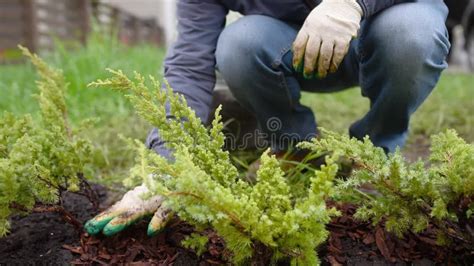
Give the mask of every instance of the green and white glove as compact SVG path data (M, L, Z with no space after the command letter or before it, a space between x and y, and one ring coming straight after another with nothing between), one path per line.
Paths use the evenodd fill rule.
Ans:
M293 67L298 72L303 71L304 78L312 78L316 71L319 78L325 77L329 71L332 73L336 71L348 51L351 39L357 37L358 31L360 27L360 23L363 13L362 9L356 0L323 0L318 6L313 9L306 19L293 44Z
M132 224L145 217L153 215L153 216L148 226L147 234L151 236L154 235L163 229L171 217L169 210L163 207L162 204L164 198L160 196L154 196L145 200L141 197L149 191L145 185L141 185L126 193L122 199L106 210L87 222L85 225L85 229L89 234L94 235L102 231L104 235L110 236L115 234Z

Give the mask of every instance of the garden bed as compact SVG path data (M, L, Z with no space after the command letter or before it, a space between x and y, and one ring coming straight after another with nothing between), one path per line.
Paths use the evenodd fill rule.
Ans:
M111 85L133 99L135 108L143 119L155 126L168 128L169 143L177 143L181 151L181 165L170 164L156 173L169 175L177 178L152 180L164 189L152 193L184 196L169 198L184 220L201 227L214 226L227 240L231 249L243 259L264 260L272 255L286 257L303 265L315 265L317 258L306 260L317 245L319 257L323 264L375 265L430 265L438 263L452 265L473 265L474 221L470 218L474 212L472 182L472 146L468 147L452 130L440 134L445 128L455 128L469 144L473 139L470 93L471 76L449 75L442 79L438 88L413 118L410 138L404 155L410 163L431 153L435 158L415 167L395 158L387 160L369 144L353 143L337 134L330 134L331 146L318 141L311 149L315 151L334 151L350 156L358 169L351 178L356 181L366 177L383 192L380 198L363 197L348 183L350 190L341 189L341 184L329 186L336 177L330 170L337 166L333 161L310 182L316 189L297 194L299 187L292 183L296 175L280 176L276 161L264 155L267 166L256 183L248 186L250 193L235 188L233 181L238 174L233 161L220 151L219 135L197 126L183 131L180 125L168 126L173 121L165 120L164 99L171 96L186 118L194 117L172 94L150 98L158 103L151 106L143 95L149 95L142 85L118 72L112 72L118 79L99 81L94 85ZM164 231L152 238L146 236L146 220L113 237L89 236L76 228L99 212L86 198L65 191L83 187L85 180L82 173L90 173L85 177L102 176L105 184L123 180L138 155L124 148L123 142L117 141L117 131L134 139L141 138L149 124L137 123L131 107L123 103L120 97L97 90L84 89L91 79L90 73L98 74L94 78L103 78L102 69L114 63L98 61L91 64L101 69L85 68L83 74L76 64L94 57L104 59L103 53L111 50L110 56L116 61L117 49L89 46L78 58L67 53L56 64L65 68L64 77L59 70L50 69L38 58L24 51L39 69L40 78L36 92L39 96L41 114L33 113L32 104L22 103L18 93L29 95L36 77L27 65L27 71L11 68L11 81L1 80L0 85L7 96L3 104L12 114L4 115L2 156L6 158L1 165L2 200L5 204L0 217L0 233L7 232L7 219L11 220L11 233L0 239L0 264L87 264L141 263L168 265L225 265L230 256L222 239L209 229L201 233L209 237L205 253L200 256L182 247L181 240L195 231L193 227L174 218ZM345 132L349 124L366 113L369 103L358 95L357 89L342 93L325 95L304 94L303 101L317 113L320 124L339 132ZM343 214L336 219L326 206L328 199L355 204L362 208L378 201L383 208L375 209L376 216L362 210L366 221L373 221L377 226L353 220L355 206L349 204L336 206ZM96 186L103 210L117 199L107 189ZM235 216L231 211L220 220L213 218L221 215L221 200L229 198L223 210L236 210L241 214L252 213L253 217ZM153 166L153 161L138 140L136 144L143 165ZM88 128L78 120L97 115L104 121ZM60 214L45 211L61 211L63 207L70 213L76 227L66 223ZM125 70L144 70L129 64L135 53L127 54L124 58ZM429 153L430 140L426 137L435 133L438 149ZM446 241L447 246L436 246L435 231L442 233L440 239ZM386 232L384 225L393 232L406 233L401 240ZM95 106L89 99L100 102L100 108L83 108L83 104ZM190 207L210 207L207 212L197 213ZM252 243L254 248L241 251L242 243ZM148 180L149 173L144 171L135 176ZM309 204L296 206L294 198L301 199ZM202 223L202 214L212 218L210 223ZM342 201L340 195L353 197L357 200ZM30 211L34 212L24 218L15 214ZM234 229L242 233L238 239L232 238ZM279 205L282 198L292 202L287 206ZM100 51L101 57L90 55L88 51ZM284 189L273 190L275 182L281 184ZM282 215L267 217L275 209ZM412 184L407 187L400 186L400 180ZM55 194L63 193L62 201L58 202ZM178 180L179 186L165 180ZM68 101L62 98L63 93L69 94ZM389 175L386 168L388 162L391 166ZM66 102L70 105L68 114L65 108ZM136 49L142 57L144 49ZM415 235L413 229L424 233ZM322 206L316 212L313 206ZM255 216L263 219L254 222ZM405 175L408 168L412 175ZM199 187L198 191L187 190ZM167 165L165 161L156 165Z
M73 226L65 223L58 213L34 213L25 217L14 217L11 232L8 236L0 240L0 264L98 264L129 263L138 262L162 265L223 265L228 257L224 242L213 231L206 231L210 238L207 250L200 258L193 252L182 247L180 241L193 232L193 227L176 219L172 220L165 230L156 236L151 238L146 235L146 222L142 221L124 232L109 238L102 236L94 237L83 234L79 235ZM373 227L369 224L355 221L352 216L356 208L350 205L336 206L342 211L343 215L335 219L328 225L331 235L326 244L318 251L324 265L409 265L433 265L438 262L455 265L473 265L474 255L464 250L451 250L435 245L435 235L429 230L420 235L409 234L402 240L388 233L381 227ZM81 196L65 192L63 205L83 223L97 213L87 199ZM102 203L106 201L106 188L94 186Z

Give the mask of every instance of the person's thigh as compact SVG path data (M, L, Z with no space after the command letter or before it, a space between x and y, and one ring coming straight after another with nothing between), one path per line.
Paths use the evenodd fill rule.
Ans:
M237 99L254 113L256 108L261 107L263 101L278 105L283 109L291 109L297 102L299 98L299 88L287 84L287 77L293 75L290 69L282 64L281 59L291 48L293 40L296 35L296 29L292 25L268 16L250 15L241 18L224 29L218 40L216 51L216 67Z

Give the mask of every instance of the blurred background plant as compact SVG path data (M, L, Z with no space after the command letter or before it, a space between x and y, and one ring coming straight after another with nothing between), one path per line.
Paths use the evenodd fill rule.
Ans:
M104 35L97 29L90 36L86 44L76 49L70 50L66 49L60 41L56 42L58 48L44 55L47 62L53 66L63 69L65 78L69 84L66 99L69 110L71 122L74 124L86 118L96 117L95 125L86 132L103 153L97 154L95 160L102 163L102 172L96 174L97 181L108 183L119 181L127 174L133 160L132 154L119 137L119 135L141 139L145 139L149 126L133 113L131 106L123 97L107 90L86 89L86 85L90 82L106 76L105 67L114 67L128 73L138 70L147 75L160 76L160 69L165 49L148 44L142 44L134 46L127 46L118 42L112 36ZM35 119L39 119L38 106L34 97L36 74L33 67L30 63L0 65L0 90L3 94L0 98L0 110L5 110L17 114L31 113Z

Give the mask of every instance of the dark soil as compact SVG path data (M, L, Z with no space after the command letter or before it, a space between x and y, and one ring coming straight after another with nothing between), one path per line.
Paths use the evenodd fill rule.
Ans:
M59 213L33 213L27 216L16 216L11 219L11 233L5 237L0 239L0 265L59 265L78 264L107 264L137 262L144 262L163 265L199 265L200 261L212 265L222 264L225 254L223 241L211 231L206 232L210 238L208 251L199 258L193 253L181 247L181 240L194 231L192 227L176 219L172 221L166 229L155 237L151 238L146 235L147 222L143 221L133 226L128 230L116 236L107 238L102 236L95 237L79 232L71 225L66 223ZM86 197L71 193L65 192L63 196L64 207L76 217L79 222L83 223L98 213ZM94 186L101 203L105 203L107 196L106 189L100 186Z
M181 246L181 240L195 231L192 227L176 219L172 220L167 228L157 236L149 238L146 234L147 221L142 221L121 233L109 238L102 236L93 237L86 234L79 234L71 225L64 223L60 215L55 213L35 213L25 217L13 217L11 234L0 240L0 265L19 264L40 264L45 265L56 264L78 264L82 265L117 264L180 265L225 265L229 254L222 239L210 230L204 232L209 238L208 250L200 257ZM343 214L328 225L331 235L326 245L322 246L318 252L324 265L433 265L437 264L458 265L474 265L474 254L463 251L436 246L434 233L430 230L420 235L407 235L404 239L399 239L385 231L383 227L374 227L369 224L356 221L352 218L355 208L349 205L338 206ZM66 192L63 205L83 223L97 213L86 198ZM96 186L101 202L105 202L106 194L104 188Z
M143 221L133 226L127 230L112 237L82 235L79 245L75 246L66 245L65 247L78 256L71 264L89 264L93 263L102 264L128 264L136 262L145 263L156 265L220 265L225 264L227 254L225 250L223 241L214 232L210 231L205 232L210 238L208 249L202 256L198 258L195 253L182 247L181 242L184 238L194 232L193 227L174 218L163 232L154 237L149 237L146 235L147 223Z
M326 245L319 252L320 256L324 258L324 262L329 265L439 265L474 265L474 250L469 251L462 249L455 245L448 247L444 247L436 245L436 234L432 226L420 234L406 234L403 238L399 238L388 232L380 225L375 227L368 223L358 221L353 218L356 208L355 206L347 204L341 205L329 203L330 206L335 206L341 211L342 215L334 219L328 226L331 233Z
M39 264L43 265L52 264L68 264L73 259L73 255L67 250L61 247L65 244L74 245L78 243L79 235L73 226L64 222L60 214L54 213L33 213L25 217L18 216L11 218L11 233L7 236L0 239L0 264L14 265ZM69 211L82 223L93 216L96 212L89 200L86 197L66 192L63 194L64 200L64 207ZM95 186L94 188L98 194L102 202L106 197L106 191L103 187Z

